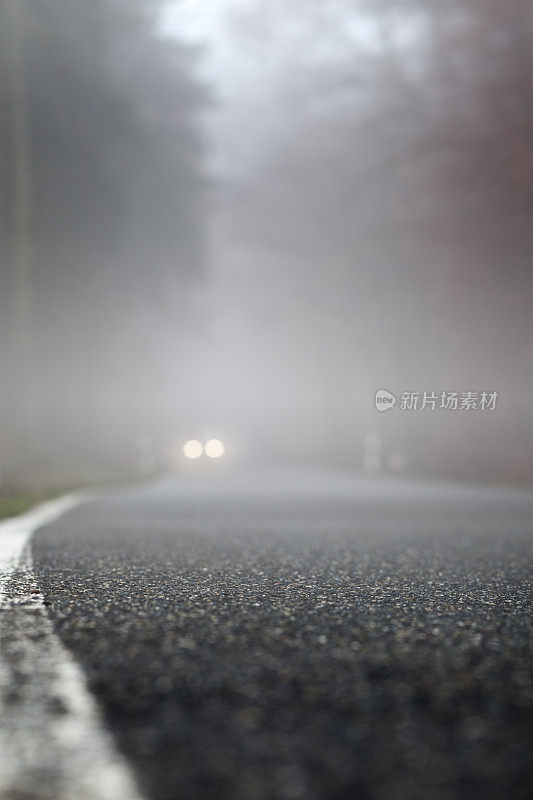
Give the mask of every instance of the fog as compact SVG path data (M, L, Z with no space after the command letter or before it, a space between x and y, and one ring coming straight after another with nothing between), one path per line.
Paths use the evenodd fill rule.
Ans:
M530 483L533 478L531 421L533 257L533 10L527 0L291 0L138 0L5 0L0 6L0 308L1 406L0 459L2 486L73 484L124 478L183 465L181 446L186 439L222 438L229 464L288 462L501 483ZM383 414L373 400L379 388L395 394L396 406ZM442 392L459 394L458 409L440 408ZM404 392L421 393L416 410L401 407ZM465 392L476 392L475 408L460 408ZM484 407L481 394L498 393L495 407ZM424 391L439 398L422 408Z

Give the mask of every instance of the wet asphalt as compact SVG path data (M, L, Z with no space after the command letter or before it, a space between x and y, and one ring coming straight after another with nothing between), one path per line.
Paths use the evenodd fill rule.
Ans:
M123 489L89 501L36 533L33 543L35 570L55 629L83 669L120 749L126 754L145 795L156 800L390 800L516 799L533 797L531 753L532 687L531 588L533 540L533 493L524 490L471 488L366 479L343 472L267 472L252 474L173 476L143 487Z

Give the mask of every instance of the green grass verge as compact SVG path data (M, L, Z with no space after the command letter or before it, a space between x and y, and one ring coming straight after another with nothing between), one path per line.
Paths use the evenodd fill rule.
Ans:
M0 497L0 520L21 514L28 510L39 503L59 495L64 492L52 491L39 493L24 491L14 491Z

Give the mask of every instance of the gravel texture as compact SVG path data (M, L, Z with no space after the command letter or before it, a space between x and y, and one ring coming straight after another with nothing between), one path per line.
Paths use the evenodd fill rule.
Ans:
M57 632L84 669L118 743L130 760L146 796L160 800L394 800L511 799L533 797L529 727L532 703L531 576L533 494L524 490L471 489L366 480L349 475L312 473L177 477L143 488L125 490L88 503L38 532L34 540L35 571Z

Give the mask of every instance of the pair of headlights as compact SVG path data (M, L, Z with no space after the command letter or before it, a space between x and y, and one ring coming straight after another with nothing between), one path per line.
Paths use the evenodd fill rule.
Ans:
M210 439L204 444L198 440L193 439L185 442L182 449L185 457L189 459L195 459L199 458L204 454L210 458L219 458L224 455L225 449L224 443L218 439Z

